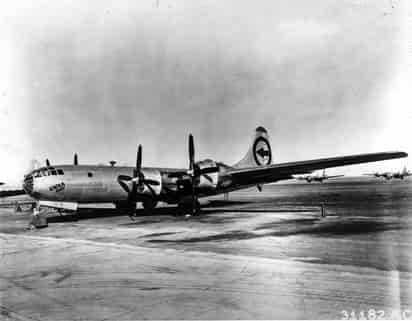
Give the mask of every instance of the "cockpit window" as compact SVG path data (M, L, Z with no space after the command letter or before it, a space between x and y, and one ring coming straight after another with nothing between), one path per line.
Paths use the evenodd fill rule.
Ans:
M53 175L64 175L64 173L63 169L56 169L53 167L47 167L49 168L44 168L37 170L33 171L31 178L32 177L36 178L41 177Z

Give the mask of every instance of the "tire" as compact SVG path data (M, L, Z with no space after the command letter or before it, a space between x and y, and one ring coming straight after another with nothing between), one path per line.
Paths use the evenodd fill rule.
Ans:
M115 204L116 210L123 214L131 215L132 214L134 215L136 211L136 208L133 208L133 206L127 202L116 202Z
M178 211L179 215L187 215L187 214L195 216L199 215L201 213L201 209L199 201L196 201L194 209L191 203L179 203L178 206Z
M142 202L142 206L143 206L145 212L148 213L152 213L152 211L156 208L157 204L157 201L152 199L147 199Z
M195 204L194 208L192 208L192 211L193 215L197 215L196 216L201 214L201 209L200 202L197 200Z

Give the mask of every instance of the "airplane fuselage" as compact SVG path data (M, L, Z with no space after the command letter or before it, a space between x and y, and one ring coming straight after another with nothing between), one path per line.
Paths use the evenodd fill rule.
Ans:
M121 202L127 200L128 195L118 182L118 176L123 175L133 176L133 167L91 166L87 165L57 165L55 166L45 167L35 170L25 177L23 187L27 194L38 200L65 202L90 203L107 202ZM142 168L145 177L159 182L159 186L153 186L151 191L146 187L138 191L138 198L143 199L147 197L155 198L158 201L164 201L170 203L177 203L182 200L185 196L190 195L190 190L186 190L185 184L175 177L169 177L169 174L178 171L183 171L180 169L148 168ZM200 176L196 189L199 196L204 196L218 194L232 189L236 187L232 182L222 179L218 172ZM218 164L219 171L223 172L229 167L223 164Z

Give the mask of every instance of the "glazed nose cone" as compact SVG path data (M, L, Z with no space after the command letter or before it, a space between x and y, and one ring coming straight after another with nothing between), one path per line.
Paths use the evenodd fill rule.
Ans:
M30 172L30 174L26 175L24 179L23 184L22 186L24 190L28 195L32 195L33 191L33 176Z

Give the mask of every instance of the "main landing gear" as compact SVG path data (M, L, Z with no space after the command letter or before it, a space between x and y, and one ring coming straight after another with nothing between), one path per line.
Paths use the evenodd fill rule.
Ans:
M151 214L157 205L157 200L150 198L149 199L143 200L142 205L146 214Z
M129 216L133 219L136 215L136 203L130 203L126 201L122 201L124 202L117 202L115 203L116 209ZM142 201L142 205L144 209L144 214L152 214L154 209L156 208L158 201L150 198L149 198Z
M192 215L196 216L200 214L201 212L201 208L200 203L197 199L193 204L184 202L178 204L178 210L179 214L184 215Z

